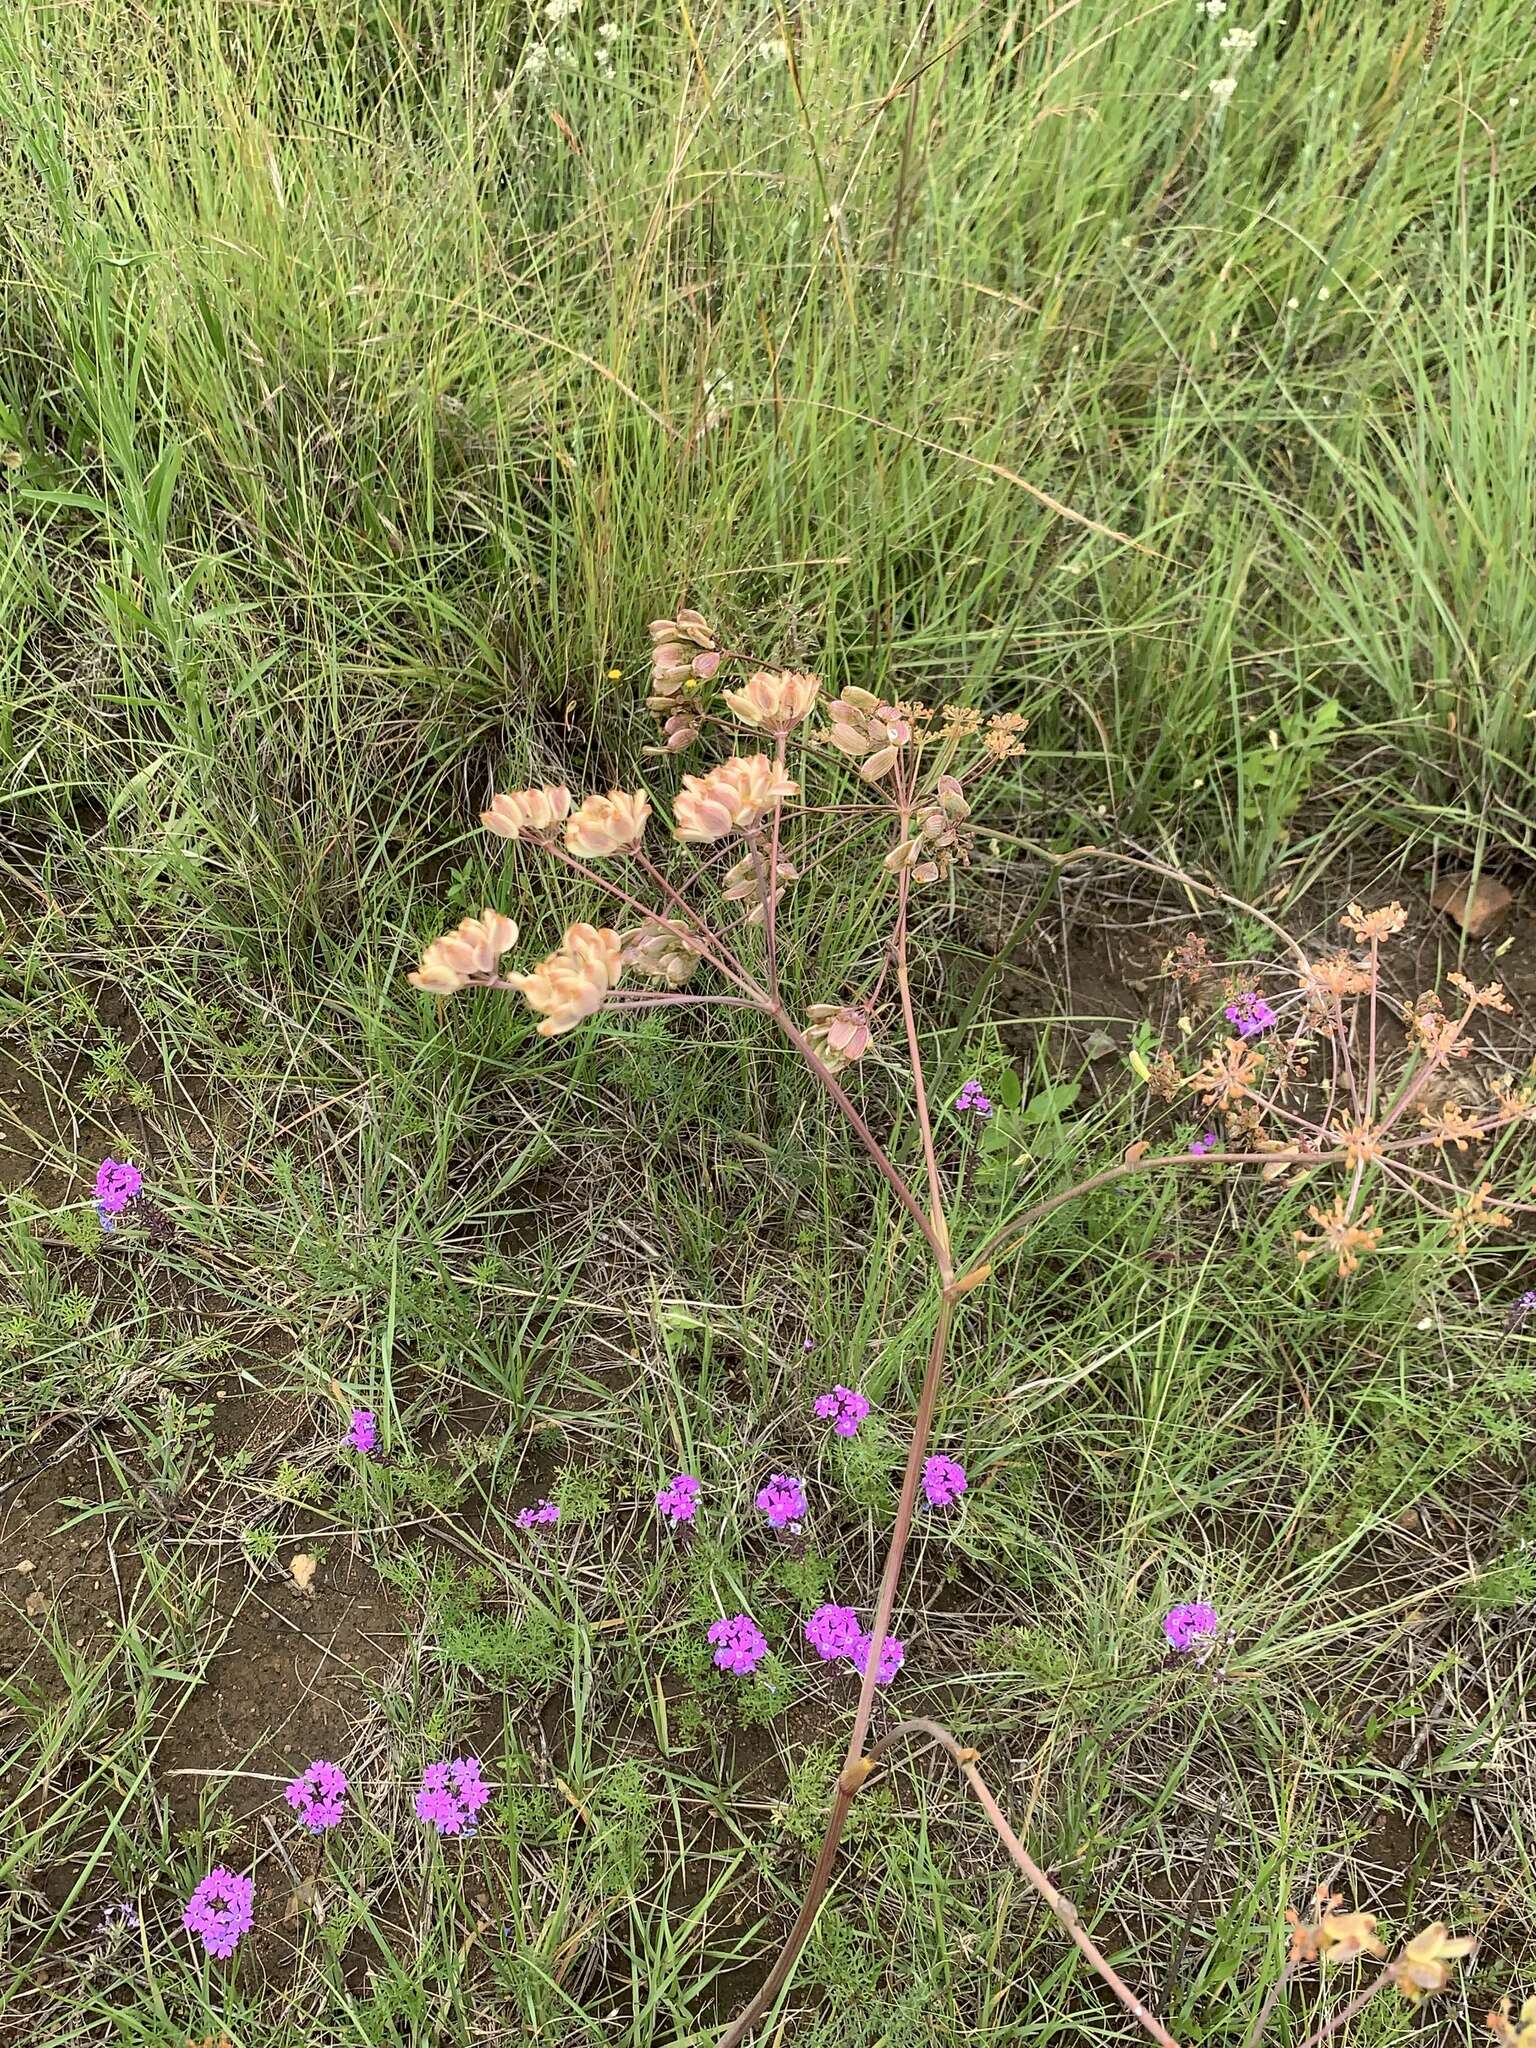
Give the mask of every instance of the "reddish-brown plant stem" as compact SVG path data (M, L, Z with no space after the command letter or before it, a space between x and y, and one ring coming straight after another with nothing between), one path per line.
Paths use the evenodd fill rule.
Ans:
M897 1724L872 1745L867 1758L872 1766L891 1748L914 1733L924 1736L943 1750L961 1771L1015 1865L1049 1908L1091 1966L1126 2009L1163 2048L1179 2048L1175 2040L1162 2023L1130 1989L1084 1929L1076 1906L1056 1889L1019 1840L979 1771L977 1750L961 1746L949 1730L935 1721L919 1717Z
M940 1247L940 1283L947 1288L953 1277L949 1248L949 1232L937 1159L910 983L907 944L910 871L904 868L900 875L894 951L894 959L928 1186L930 1219Z
M1294 1957L1288 1957L1280 1975L1270 1987L1247 2039L1246 2048L1257 2048L1275 2008L1296 1974L1298 1966Z
M912 1519L921 1470L942 1379L954 1306L954 1295L947 1289L942 1295L922 1387L894 1525L877 1598L870 1645L845 1762L837 1780L825 1836L802 1905L767 1978L721 2039L720 2048L737 2048L786 1983L812 1926L828 1886L848 1811L871 1766L862 1749L871 1719L880 1651L887 1635Z

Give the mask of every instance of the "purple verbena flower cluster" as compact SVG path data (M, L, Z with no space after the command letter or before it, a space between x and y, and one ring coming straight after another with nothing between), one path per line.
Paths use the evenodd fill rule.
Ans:
M966 1080L955 1099L954 1108L959 1114L972 1116L980 1122L990 1118L993 1112L993 1105L984 1092L978 1079Z
M1217 1610L1207 1602L1191 1602L1178 1604L1168 1612L1163 1621L1164 1635L1175 1652L1187 1652L1206 1642L1217 1634L1220 1624Z
M707 1640L715 1646L713 1661L717 1667L741 1676L750 1676L767 1652L766 1639L750 1615L744 1613L720 1619L708 1628Z
M1189 1142L1188 1153L1196 1157L1203 1157L1217 1148L1219 1142L1218 1135L1214 1130L1209 1130Z
M815 1610L803 1627L806 1640L824 1662L847 1661L862 1676L867 1667L872 1646L872 1632L863 1630L855 1609L829 1603ZM904 1662L904 1645L888 1635L882 1644L875 1681L882 1686L889 1683Z
M351 1421L346 1441L350 1447L365 1455L371 1455L377 1446L377 1426L375 1412L365 1409L353 1409L351 1416Z
M521 1530L528 1531L542 1525L554 1524L559 1520L560 1510L556 1503L548 1499L542 1499L535 1505L523 1508L515 1516L515 1526Z
M936 1454L925 1459L922 1481L925 1495L931 1506L946 1509L967 1490L967 1476L963 1467L957 1461L942 1454Z
M241 1938L253 1925L254 1884L250 1878L217 1866L198 1883L182 1915L183 1928L200 1938L208 1955L221 1958L230 1957Z
M419 1819L435 1828L440 1836L454 1837L473 1830L475 1816L490 1798L490 1789L483 1779L478 1759L471 1757L439 1761L425 1766L420 1787L415 1796L414 1809Z
M143 1177L140 1169L130 1163L116 1161L109 1157L103 1159L97 1170L95 1185L95 1205L104 1230L110 1231L116 1228L116 1218L142 1193Z
M673 1477L668 1486L658 1491L655 1496L655 1503L660 1516L675 1523L691 1523L695 1516L701 1489L699 1480L691 1474L679 1473Z
M775 1528L798 1529L809 1511L802 1481L797 1478L782 1474L774 1474L755 1497L755 1505Z
M1247 1039L1260 1034L1274 1026L1277 1021L1277 1013L1257 992L1245 992L1237 995L1224 1011L1226 1019L1236 1030L1240 1038Z
M340 1768L332 1762L318 1759L285 1788L285 1799L298 1815L304 1826L314 1833L319 1834L340 1823L344 1816L348 1780Z
M815 1398L812 1411L819 1420L832 1420L835 1433L847 1437L855 1436L860 1423L871 1413L871 1404L868 1398L860 1392L841 1385L837 1385Z

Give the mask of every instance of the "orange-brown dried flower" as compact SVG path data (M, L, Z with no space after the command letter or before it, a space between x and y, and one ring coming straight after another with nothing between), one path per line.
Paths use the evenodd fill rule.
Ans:
M1348 1277L1358 1269L1361 1255L1375 1250L1381 1241L1382 1229L1366 1227L1374 1210L1368 1206L1355 1219L1347 1212L1343 1200L1339 1199L1327 1211L1310 1205L1308 1215L1317 1228L1312 1237L1299 1229L1293 1234L1298 1245L1297 1263L1305 1264L1319 1252L1336 1257L1339 1277Z
M1160 1048L1147 1064L1146 1084L1155 1098L1169 1104L1176 1099L1184 1086L1183 1076L1172 1053L1165 1048Z
M1293 1910L1285 1916L1292 1929L1290 1955L1292 1962L1349 1962L1364 1954L1382 1957L1387 1949L1375 1934L1376 1916L1360 1911L1340 1912L1341 1895L1320 1893L1315 1903L1326 1908L1313 1923L1303 1923Z
M969 864L968 835L961 830L971 811L959 781L950 775L941 775L934 796L917 811L915 834L893 847L882 862L885 869L896 874L909 869L915 882L927 884L946 876L954 859Z
M701 776L685 775L674 809L677 837L687 842L710 843L760 824L779 801L797 795L799 784L777 770L769 756L733 756Z
M565 849L576 858L595 859L634 851L639 845L652 808L644 791L626 792L617 789L602 796L590 795L570 817L565 826Z
M1473 1230L1506 1229L1513 1227L1510 1215L1493 1206L1494 1190L1491 1182L1485 1181L1473 1189L1456 1204L1449 1219L1452 1235L1459 1248L1465 1249Z
M986 752L997 760L1005 760L1025 753L1024 735L1029 722L1018 713L1003 713L989 719L983 742Z
M1211 1053L1202 1067L1192 1078L1192 1086L1205 1102L1225 1109L1235 1105L1251 1092L1253 1084L1263 1069L1263 1057L1236 1036L1226 1040L1220 1050Z
M1514 1013L1501 983L1495 981L1480 987L1460 972L1451 972L1446 978L1464 997L1469 1011L1481 1007L1509 1014Z
M1344 1125L1328 1133L1330 1143L1344 1150L1347 1164L1352 1167L1375 1163L1383 1157L1381 1136L1377 1128L1361 1121Z
M1403 929L1407 922L1408 913L1401 904L1395 902L1368 912L1364 911L1358 902L1352 902L1340 919L1340 924L1362 943L1384 941Z
M1368 993L1373 985L1373 975L1368 965L1357 961L1349 953L1340 951L1326 956L1314 962L1304 962L1298 977L1298 985L1307 1002L1310 1020L1318 1024L1325 1024L1333 1018L1343 1001Z
M529 974L506 977L509 985L522 993L530 1008L541 1014L538 1033L547 1037L566 1032L597 1011L622 973L622 943L616 931L575 922L567 930L561 946Z
M1471 1938L1450 1938L1444 1923L1435 1923L1413 1938L1389 1967L1389 1973L1396 1988L1410 2004L1417 2004L1424 1996L1444 1989L1450 1980L1449 1964L1474 1952L1477 1943Z
M748 725L775 735L786 733L805 719L814 707L822 687L820 678L812 674L791 671L769 672L756 672L740 687L723 691L723 701L740 721Z
M1507 1995L1487 2017L1488 2028L1506 2048L1536 2048L1536 1996L1528 1997L1521 2006L1518 2023L1509 2018L1512 2001Z
M1437 1109L1423 1108L1420 1113L1421 1125L1432 1135L1439 1146L1453 1145L1463 1154L1472 1140L1482 1135L1476 1120L1468 1115L1454 1097L1445 1100Z
M535 839L549 839L569 813L572 799L568 787L560 784L494 794L490 807L479 815L482 825L497 836L510 840L526 836Z
M418 969L406 976L410 984L426 992L441 995L454 993L472 984L488 984L496 979L500 957L517 942L518 928L514 921L487 907L478 918L465 918L455 931L435 939L424 950Z

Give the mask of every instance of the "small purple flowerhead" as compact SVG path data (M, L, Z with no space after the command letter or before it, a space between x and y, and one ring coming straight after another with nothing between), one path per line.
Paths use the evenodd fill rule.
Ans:
M253 1923L254 1884L250 1878L217 1866L197 1884L181 1917L184 1928L201 1939L207 1954L221 1958L229 1957Z
M871 1402L860 1392L838 1384L815 1398L812 1410L818 1419L831 1420L836 1433L846 1437L854 1437L860 1424L871 1411Z
M346 1441L350 1447L365 1455L371 1455L377 1446L377 1426L375 1412L364 1409L354 1409L351 1414L351 1421Z
M993 1105L985 1094L978 1079L966 1080L955 1099L954 1106L957 1113L971 1116L980 1121L988 1120L993 1112Z
M802 1351L808 1353L815 1349L815 1341L812 1337L807 1336L803 1339L802 1346Z
M807 1641L821 1659L831 1662L850 1657L861 1634L858 1616L853 1608L828 1603L819 1607L805 1623L804 1632Z
M141 1194L143 1180L141 1170L131 1163L117 1162L109 1157L102 1160L96 1174L95 1197L98 1210L103 1216L119 1214Z
M957 1461L942 1454L936 1454L926 1459L923 1470L923 1486L925 1495L931 1506L946 1509L967 1490L967 1477L964 1469Z
M775 1528L797 1529L808 1513L806 1497L802 1483L798 1478L775 1473L755 1497L755 1505Z
M1257 992L1245 992L1238 995L1226 1006L1224 1014L1227 1020L1244 1040L1260 1034L1274 1026L1277 1021L1277 1013Z
M888 1634L881 1645L875 1682L880 1686L888 1685L904 1663L904 1645ZM873 1642L872 1631L859 1634L850 1654L850 1661L861 1678L866 1674Z
M284 1796L306 1828L317 1835L338 1824L343 1818L349 1781L339 1767L332 1762L317 1760L285 1788Z
M539 1526L553 1524L559 1521L560 1510L556 1503L546 1498L534 1505L521 1509L514 1518L516 1527L524 1531L530 1531Z
M707 1631L707 1640L715 1646L713 1661L717 1667L741 1676L750 1675L767 1652L767 1641L753 1619L744 1613L714 1622Z
M424 1767L421 1786L415 1795L414 1808L419 1819L435 1828L439 1835L452 1837L474 1831L474 1817L490 1798L490 1788L484 1782L479 1761L474 1758L458 1758L431 1763Z
M694 1518L701 1489L699 1480L692 1475L681 1473L674 1476L669 1485L656 1493L655 1502L659 1515L675 1523L691 1523Z
M1166 1639L1175 1652L1184 1653L1196 1648L1216 1635L1221 1625L1215 1607L1203 1601L1177 1604L1164 1618L1163 1628Z
M1191 1141L1188 1147L1189 1154L1196 1157L1203 1157L1217 1148L1218 1136L1214 1130L1209 1130Z

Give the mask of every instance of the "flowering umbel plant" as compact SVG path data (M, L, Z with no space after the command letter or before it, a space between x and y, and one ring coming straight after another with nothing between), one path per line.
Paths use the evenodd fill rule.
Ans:
M976 1142L959 1143L956 1120L984 1122L993 1110L979 1083L951 1074L933 1099L909 971L913 919L925 902L943 904L972 853L974 824L1000 774L1025 751L1024 719L960 704L941 709L852 684L831 695L818 677L734 650L698 611L652 621L649 709L662 725L654 759L721 748L680 776L676 790L617 789L576 800L562 784L495 794L482 817L513 859L566 867L605 902L606 925L575 923L537 966L503 974L500 961L518 939L511 920L490 909L428 945L413 983L436 996L473 986L521 994L550 1039L603 1015L684 1004L755 1011L783 1037L860 1145L928 1259L935 1298L933 1331L870 1628L849 1609L821 1609L809 1639L819 1655L848 1659L861 1684L822 1847L802 1908L775 1964L719 2045L735 2048L784 1986L825 1895L852 1802L889 1749L917 1734L951 1758L1018 1869L1123 2006L1165 2048L1178 2046L1093 1943L1076 1912L1029 1856L979 1773L977 1755L934 1722L901 1723L867 1747L877 1693L902 1663L889 1634L914 1514L922 1497L942 1516L967 1489L962 1465L930 1450L954 1321L970 1295L1058 1208L1125 1175L1246 1170L1302 1188L1311 1227L1296 1230L1301 1258L1326 1257L1346 1280L1384 1239L1394 1200L1436 1203L1455 1237L1498 1226L1515 1208L1482 1167L1493 1134L1534 1114L1528 1094L1512 1082L1490 1102L1456 1079L1480 1014L1503 1007L1502 991L1452 977L1453 1009L1432 992L1399 1009L1408 1051L1387 1058L1377 1019L1394 1012L1380 957L1406 919L1400 907L1348 908L1345 947L1308 955L1266 914L1178 870L1089 847L1037 856L1059 866L1110 858L1175 880L1186 893L1237 908L1281 939L1292 963L1284 977L1248 966L1211 1002L1209 952L1197 934L1179 947L1171 969L1201 1021L1187 1020L1195 1057L1165 1049L1142 1061L1156 1118L1191 1097L1167 1147L1138 1142L1122 1160L1029 1201L974 1244L956 1246L952 1211ZM832 843L883 913L885 937L846 978L801 986L815 931L800 932L793 884ZM767 1653L756 1619L740 1613L714 1622L707 1635L720 1669L747 1677ZM757 1501L773 1526L792 1531L807 1506L798 1481L776 1474ZM884 1139L860 1099L874 1071L903 1094ZM663 1518L688 1521L694 1498L674 1485L656 1495ZM1444 1962L1428 1952L1403 1964L1405 1992ZM1477 1160L1463 1185L1452 1162L1474 1146ZM931 1099L955 1104L937 1131Z

